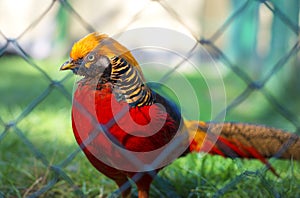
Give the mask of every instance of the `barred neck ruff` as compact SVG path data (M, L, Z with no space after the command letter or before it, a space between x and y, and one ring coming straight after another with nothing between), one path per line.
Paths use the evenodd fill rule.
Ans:
M111 61L112 69L110 79L113 85L113 92L117 100L121 101L122 100L126 102L133 107L139 107L153 104L155 102L155 98L154 94L147 86L143 81L139 73L134 67L127 63L125 59L115 56Z

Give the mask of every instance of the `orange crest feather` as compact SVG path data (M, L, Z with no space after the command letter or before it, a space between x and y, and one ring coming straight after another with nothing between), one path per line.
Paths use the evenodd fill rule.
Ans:
M94 50L98 49L98 53L102 55L106 56L109 58L111 58L115 56L118 56L125 59L128 63L137 69L143 79L144 79L141 68L136 60L129 50L118 42L105 34L101 34L97 32L94 32L89 34L74 44L70 53L70 57L74 60L77 60L84 57L89 53Z
M100 34L96 32L89 34L75 43L74 44L70 53L70 57L74 60L77 60L84 57L89 53L95 49L99 44L99 43L103 38L107 38L108 36L104 34Z

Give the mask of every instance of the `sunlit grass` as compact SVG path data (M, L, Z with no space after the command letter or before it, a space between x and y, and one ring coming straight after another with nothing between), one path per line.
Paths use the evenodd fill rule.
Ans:
M10 128L0 141L0 196L11 197L21 197L26 196L43 188L54 178L54 172L33 154L32 150L18 133L19 129L33 145L47 160L51 166L59 164L78 148L72 133L70 115L71 101L62 94L58 89L54 88L49 95L15 126ZM300 162L273 160L272 163L281 177L277 178L269 172L264 172L263 165L255 160L226 159L216 156L204 156L200 154L193 154L180 159L161 171L151 188L151 197L211 197L215 195L222 195L222 197L273 197L278 195L285 197L300 197ZM0 124L0 133L4 132L6 125L17 118L42 92L48 88L50 82L23 60L15 57L1 57L0 62L0 71L1 75L0 82L0 116L2 120ZM73 160L61 169L73 180L73 186L63 180L58 181L52 188L42 195L42 197L78 197L74 190L78 188L88 197L106 197L116 190L116 185L93 168L81 152ZM60 81L66 74L58 71L60 61L47 61L38 63L50 76L54 80ZM247 106L241 106L234 110L226 119L238 118L245 121L250 120L261 113L261 105L268 105L264 103L250 104L245 105L253 105L259 111L241 116ZM229 101L237 95L245 85L231 81L236 78L232 76L224 79L227 91ZM201 112L201 119L208 120L210 116L210 105L203 105L209 98L205 95L199 95ZM205 91L206 85L200 80L190 75L190 80L194 86ZM70 78L63 83L71 94L74 79ZM264 101L253 94L253 100ZM132 195L137 195L135 187ZM242 178L238 182L234 183L238 178ZM246 174L248 170L252 174Z

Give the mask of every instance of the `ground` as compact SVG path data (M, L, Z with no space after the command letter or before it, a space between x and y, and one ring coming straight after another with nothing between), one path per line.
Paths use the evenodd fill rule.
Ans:
M116 185L93 168L80 151L73 159L71 154L78 149L71 130L70 112L71 106L71 95L63 95L59 86L46 79L44 75L20 58L12 56L0 58L0 91L1 95L0 104L0 197L24 197L43 189L47 190L40 197L78 197L80 192L89 197L109 197L116 189ZM153 184L150 192L152 197L278 197L300 197L300 163L292 160L282 160L270 159L279 174L279 178L264 170L264 166L256 160L226 159L219 156L210 156L202 154L193 154L178 160L160 172ZM227 120L238 118L238 121L251 121L255 118L261 122L276 127L281 118L271 119L272 110L268 111L268 116L257 112L245 115L241 106L226 117ZM58 71L59 67L63 61L53 61L49 60L36 63L54 80L59 81L67 74ZM234 77L230 76L223 80L230 85L227 89L227 100L234 98L235 91L245 86L233 81ZM62 83L71 94L75 77L70 77ZM189 79L196 86L205 91L206 85L191 75ZM208 106L201 105L201 119L209 120ZM55 167L59 167L58 171L62 170L66 177L62 176L56 180ZM282 128L292 128L291 124L282 122ZM206 103L207 98L204 94L200 100L200 104ZM60 163L68 158L67 163L62 165ZM256 109L261 109L259 105L254 105ZM134 187L134 196L137 191ZM51 181L55 184L51 187ZM258 104L267 105L263 102Z

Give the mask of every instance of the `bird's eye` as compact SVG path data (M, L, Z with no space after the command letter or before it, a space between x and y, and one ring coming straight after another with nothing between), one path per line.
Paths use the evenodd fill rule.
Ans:
M95 57L94 55L90 55L87 57L88 61L92 61L96 58Z

